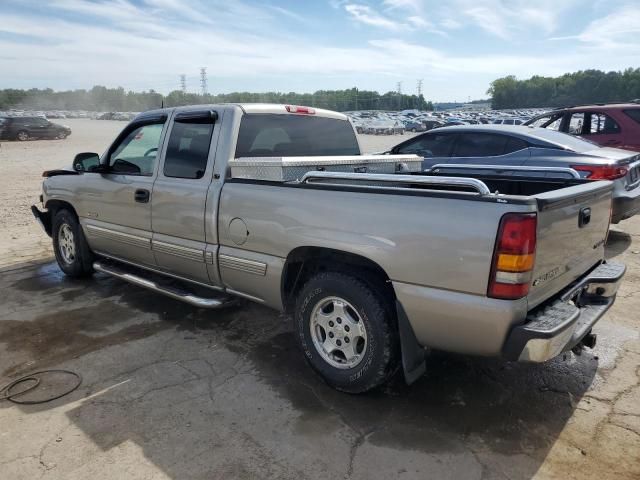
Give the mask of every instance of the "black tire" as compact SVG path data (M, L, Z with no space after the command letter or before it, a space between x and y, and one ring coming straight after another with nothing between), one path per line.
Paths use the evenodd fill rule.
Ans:
M295 310L295 321L299 341L306 358L310 365L329 385L338 390L350 393L363 393L382 385L395 373L399 364L399 337L393 311L383 297L373 288L353 275L335 272L322 272L314 276L306 283L297 296ZM314 341L311 325L311 316L314 309L329 297L338 297L350 303L364 325L367 337L361 360L354 367L337 368L324 359Z
M93 272L93 254L89 247L81 227L74 213L62 208L55 215L53 219L52 231L52 235L54 251L57 262L60 268L67 276L75 278L90 276ZM73 238L74 244L73 256L65 250L64 243L66 243L64 237L70 231Z
M21 141L25 141L29 140L30 137L27 131L23 130L21 130L16 133L16 140Z

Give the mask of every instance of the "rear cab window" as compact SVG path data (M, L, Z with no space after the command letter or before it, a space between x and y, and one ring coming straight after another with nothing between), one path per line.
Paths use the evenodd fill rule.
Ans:
M241 121L236 149L236 158L251 157L360 155L360 151L355 133L350 121L309 115L261 114L245 114Z

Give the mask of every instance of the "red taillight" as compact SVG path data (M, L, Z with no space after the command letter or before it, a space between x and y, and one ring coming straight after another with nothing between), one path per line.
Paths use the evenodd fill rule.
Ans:
M572 165L571 168L578 171L588 172L587 179L592 180L613 180L624 177L628 172L628 168L624 166L608 165Z
M287 112L291 113L304 114L315 114L315 109L314 109L310 107L300 106L290 105L286 105L285 107L287 111Z
M524 297L528 294L535 257L537 221L537 214L522 214L510 213L503 216L500 223L493 258L491 273L487 295L492 298L509 299L516 299Z

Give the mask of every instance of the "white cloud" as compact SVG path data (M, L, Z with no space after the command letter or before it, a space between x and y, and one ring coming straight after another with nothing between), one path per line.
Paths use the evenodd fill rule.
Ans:
M366 5L354 4L348 4L343 7L352 17L356 21L364 24L390 30L398 30L402 28L402 24L396 22L382 15Z
M336 3L336 10L354 19L355 11L362 27L354 38L335 40L331 29L317 19L278 7L226 0L192 0L186 4L178 0L105 0L98 2L83 0L50 0L47 12L41 12L39 0L13 0L20 8L2 11L0 46L0 87L24 87L85 88L97 84L135 89L154 89L167 92L178 87L178 74L187 73L190 88L196 88L198 67L208 66L210 91L228 91L243 88L258 91L268 88L285 90L294 85L302 91L353 86L385 90L401 79L411 83L417 78L424 78L427 95L440 100L483 95L491 79L510 74L526 77L536 74L554 75L585 68L618 69L637 65L637 48L618 51L615 56L601 50L605 41L615 41L617 45L638 37L639 8L612 13L584 27L570 48L511 49L511 42L504 42L504 51L488 54L482 50L482 33L459 30L457 34L479 39L461 53L449 49L445 42L431 42L423 33L435 28L460 29L474 25L499 38L511 38L526 28L543 42L547 28L556 28L560 9L549 9L518 20L517 15L533 7L519 0L508 3L523 7L506 11L495 8L494 16L481 9L479 0L449 0L447 10L439 3L416 0L389 0L379 4L379 10L352 1ZM305 28L289 28L292 23L306 21Z
M602 18L593 21L576 37L580 41L604 48L611 48L624 47L634 45L637 47L640 42L640 6L634 5L629 5L624 8L614 12Z

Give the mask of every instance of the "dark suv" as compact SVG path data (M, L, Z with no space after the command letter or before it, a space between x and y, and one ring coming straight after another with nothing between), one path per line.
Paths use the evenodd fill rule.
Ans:
M617 104L600 104L559 109L536 117L528 121L525 125L551 129L579 136L604 147L612 147L629 150L640 151L640 103L619 103Z
M41 117L4 117L0 119L0 139L25 141L34 138L64 139L72 133L69 127L53 123L46 119Z

